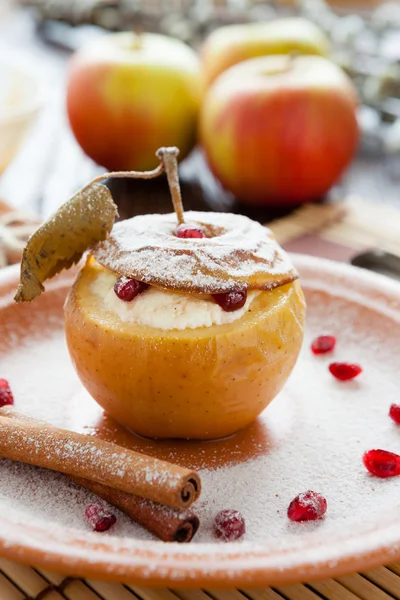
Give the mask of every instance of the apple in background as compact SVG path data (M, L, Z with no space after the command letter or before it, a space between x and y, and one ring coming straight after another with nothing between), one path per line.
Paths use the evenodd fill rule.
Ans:
M351 81L338 66L323 57L313 56L269 56L249 60L233 67L220 76L208 90L203 103L200 121L200 136L210 167L223 186L245 203L266 206L292 205L318 198L326 192L339 177L350 161L356 149L359 136L356 114L357 98Z
M301 17L276 19L272 21L257 23L249 23L241 25L230 25L216 29L204 42L201 52L202 84L207 86L221 73L233 65L248 59L260 56L275 54L287 54L291 52L302 54L313 54L327 56L330 51L330 44L324 33L313 23Z
M145 170L154 168L158 163L154 152L161 146L177 146L180 150L180 159L184 158L191 150L195 142L200 99L199 64L196 54L185 44L175 39L160 35L145 33L128 33L109 34L83 48L72 58L67 87L67 109L71 127L78 142L82 148L94 161L111 170Z

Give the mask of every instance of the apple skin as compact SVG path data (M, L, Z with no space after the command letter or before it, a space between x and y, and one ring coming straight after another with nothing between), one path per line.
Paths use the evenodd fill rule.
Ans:
M216 29L204 42L201 52L201 66L203 87L207 87L221 73L237 63L253 58L266 55L287 54L294 52L301 54L314 54L328 57L330 53L330 43L324 32L313 23L301 17L294 17L290 18L283 18L261 23L249 23L241 25L230 25Z
M203 103L200 120L200 136L209 165L224 187L246 204L273 206L294 205L313 200L324 195L339 177L351 160L357 147L359 132L356 115L357 97L352 83L340 68L325 58L316 56L268 56L249 60L233 67L220 76L208 91Z
M182 330L164 330L131 322L122 322L120 318L106 309L102 298L93 294L92 285L104 270L91 256L83 267L70 291L64 307L66 337L71 359L82 383L95 400L121 424L143 436L152 438L215 439L228 436L250 424L274 398L284 385L296 362L303 340L305 305L303 294L298 280L269 291L261 291L252 304L252 309L237 321L223 325Z
M195 142L200 99L199 61L195 53L185 44L172 38L155 34L137 34L128 32L107 35L80 50L71 60L67 89L67 110L71 127L80 146L94 161L111 170L145 170L154 168L158 163L155 153L160 146L177 146L180 150L180 159L184 158L191 150Z

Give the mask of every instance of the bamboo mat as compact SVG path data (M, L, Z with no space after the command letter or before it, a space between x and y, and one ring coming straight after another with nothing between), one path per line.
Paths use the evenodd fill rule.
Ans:
M17 564L0 558L0 600L297 600L400 600L400 564L395 564L361 573L356 573L333 579L316 582L259 589L193 590L189 591L149 588L114 584L93 580L81 580ZM370 203L358 198L349 198L344 202L304 206L289 216L269 224L282 244L289 250L308 253L347 262L354 254L366 249L379 248L400 256L400 210L394 207Z
M213 590L215 589L196 590L155 589L117 584L93 580L82 580L20 565L0 558L0 600L322 600L387 600L400 599L400 564L396 564L346 576L317 582L265 588Z

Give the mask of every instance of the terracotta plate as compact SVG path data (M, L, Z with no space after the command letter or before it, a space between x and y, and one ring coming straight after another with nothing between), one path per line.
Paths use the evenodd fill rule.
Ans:
M304 347L299 361L283 392L252 427L229 439L210 443L156 442L139 439L106 417L82 388L69 361L63 334L62 303L73 274L68 274L49 284L47 293L31 305L17 306L11 302L19 271L13 267L0 272L0 376L10 380L18 409L58 425L95 435L200 469L204 490L198 509L202 525L197 537L190 545L162 544L120 514L115 527L104 535L90 532L82 514L89 495L59 474L0 460L0 553L8 558L77 575L179 587L262 585L329 577L353 570L365 569L400 558L400 478L380 480L368 475L362 464L363 451L375 447L400 452L400 429L388 418L388 405L399 400L400 346L400 285L380 276L336 263L303 256L296 257L308 303L308 323ZM321 492L329 501L326 519L313 523L295 524L288 522L286 509L293 496L308 489ZM216 512L227 506L243 511L248 529L244 541L228 544L214 540L211 525ZM326 368L333 359L360 363L364 370L359 379L344 383L336 381ZM309 350L311 338L324 332L336 334L338 341L334 356L314 357Z

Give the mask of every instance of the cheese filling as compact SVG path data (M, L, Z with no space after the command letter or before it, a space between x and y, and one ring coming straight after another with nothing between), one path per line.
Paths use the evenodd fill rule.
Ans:
M220 325L233 322L239 319L249 310L254 299L261 292L257 291L249 291L245 305L241 308L232 312L226 312L217 304L211 296L206 296L162 290L152 286L148 288L130 302L126 302L118 298L113 289L118 278L114 273L105 271L100 273L91 287L93 293L102 299L106 309L116 315L124 322L135 322L139 324L166 330L179 329L177 330L192 329Z

